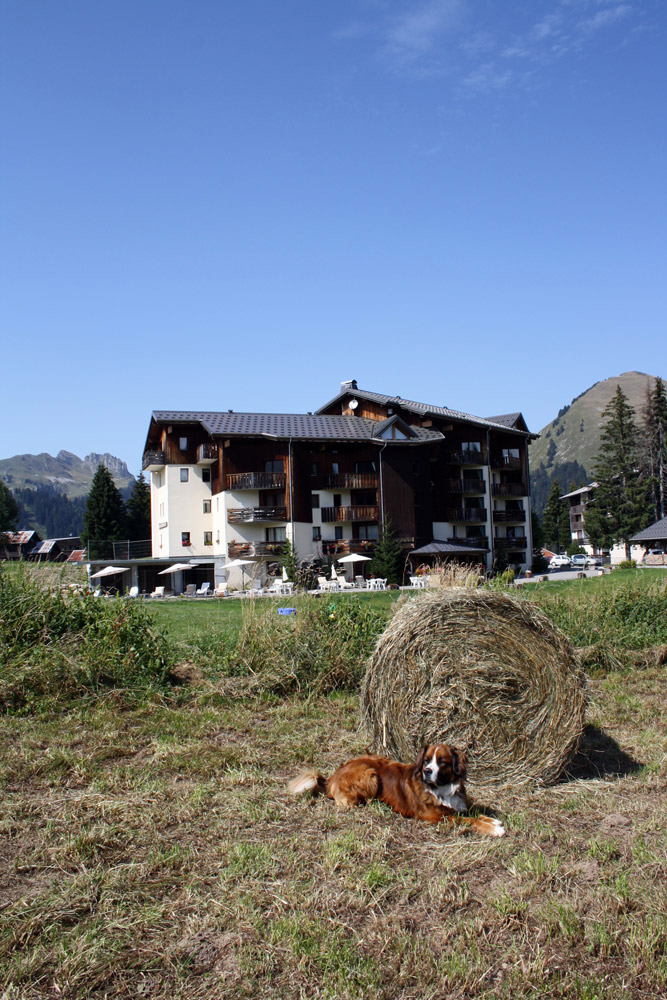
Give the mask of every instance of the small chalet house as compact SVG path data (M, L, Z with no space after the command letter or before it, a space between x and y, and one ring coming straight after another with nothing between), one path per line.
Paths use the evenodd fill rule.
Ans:
M213 558L217 564L235 557L267 562L276 559L290 539L301 558L309 554L337 557L354 552L371 555L384 523L389 520L407 554L434 541L442 542L446 555L491 565L499 552L511 563L529 567L532 553L527 444L531 436L520 413L482 419L457 411L359 389L355 381L343 382L337 395L313 414L157 411L151 415L142 468L151 473L152 547L154 559Z

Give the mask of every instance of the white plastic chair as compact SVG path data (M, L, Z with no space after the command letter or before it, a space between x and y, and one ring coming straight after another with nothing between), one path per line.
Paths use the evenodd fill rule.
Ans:
M132 586L127 594L128 598L139 598L139 586Z
M149 596L152 598L162 598L165 596L165 592L166 586L157 586L153 592Z
M210 582L204 582L199 589L195 591L195 596L208 596L210 589Z

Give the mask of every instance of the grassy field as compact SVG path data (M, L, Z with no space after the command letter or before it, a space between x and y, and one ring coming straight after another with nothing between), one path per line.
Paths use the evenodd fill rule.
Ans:
M508 836L496 841L403 820L378 805L339 814L328 800L296 801L286 795L285 782L305 763L316 763L324 773L366 747L355 691L276 697L238 677L204 673L194 664L188 683L131 703L117 690L57 712L0 716L2 811L0 822L0 994L4 1000L111 998L206 1000L223 997L340 998L527 1000L534 997L597 1000L656 998L667 994L667 736L665 667L613 670L591 679L588 723L582 747L564 780L554 788L516 791L488 804L503 816ZM237 601L155 603L150 612L184 650L202 650L201 637L253 628L252 610ZM584 606L577 584L547 596ZM374 595L372 609L387 611L392 595ZM600 580L595 599L613 584Z

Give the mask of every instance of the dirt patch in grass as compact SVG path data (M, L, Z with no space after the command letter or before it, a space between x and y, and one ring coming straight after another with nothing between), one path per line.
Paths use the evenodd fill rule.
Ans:
M0 840L0 988L10 1000L149 997L153 1000L233 998L450 998L580 998L586 1000L658 997L667 991L667 832L667 726L662 712L667 687L663 668L610 674L592 682L587 733L569 779L552 788L520 791L488 804L504 817L508 836L497 841L404 820L377 804L340 814L328 800L293 800L284 785L303 763L315 763L325 774L366 747L355 695L283 700L203 685L171 704L159 700L125 711L108 702L50 719L1 718L3 799Z

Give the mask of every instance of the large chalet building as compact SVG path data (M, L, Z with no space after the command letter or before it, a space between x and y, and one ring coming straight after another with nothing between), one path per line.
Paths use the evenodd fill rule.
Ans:
M262 413L156 411L151 415L142 468L151 474L152 550L154 559L209 559L217 565L239 558L265 563L277 560L289 540L301 556L337 557L354 552L371 555L385 523L390 523L407 554L431 545L445 557L483 562L490 569L500 553L509 564L530 566L532 551L527 443L531 436L520 412L483 419L450 409L359 389L355 381L343 382L337 395L314 413Z

